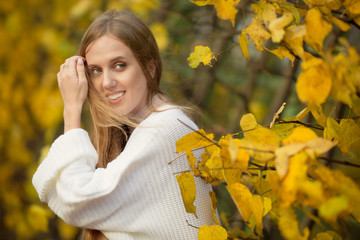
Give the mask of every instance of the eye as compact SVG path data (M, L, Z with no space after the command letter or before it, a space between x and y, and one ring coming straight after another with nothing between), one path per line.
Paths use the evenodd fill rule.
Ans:
M125 68L126 64L122 63L118 63L116 64L115 65L115 69L121 69Z
M95 75L101 73L101 69L97 68L92 68L94 69L90 69L91 74Z

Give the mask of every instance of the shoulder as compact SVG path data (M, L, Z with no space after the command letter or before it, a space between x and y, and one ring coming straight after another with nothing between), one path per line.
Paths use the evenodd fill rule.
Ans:
M150 126L162 128L175 127L186 128L190 130L190 131L194 130L198 130L198 128L194 122L182 111L180 107L175 106L171 105L164 105L157 109L157 111L152 113L151 115L140 124L140 127L152 127Z
M154 144L159 141L163 142L172 143L190 132L198 130L198 128L194 122L178 107L170 105L164 105L140 123L135 129L131 135L128 143L140 141L144 143L147 142L149 145L149 141Z

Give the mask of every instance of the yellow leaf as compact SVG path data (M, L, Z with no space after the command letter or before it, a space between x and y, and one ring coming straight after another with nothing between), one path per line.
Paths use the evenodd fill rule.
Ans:
M287 174L283 180L281 185L281 189L279 193L279 197L280 203L283 207L287 207L296 200L298 191L298 183L307 180L307 171L308 167L306 163L308 157L305 153L301 152L290 157L289 164L289 169Z
M354 18L354 22L359 26L360 26L360 16Z
M209 47L201 46L195 46L194 53L193 51L187 59L188 63L189 61L189 66L192 68L197 68L200 63L202 62L205 66L207 65L212 67L212 60L217 60L214 54L210 49Z
M190 172L186 172L176 176L181 192L182 197L185 208L188 213L192 213L197 217L196 211L196 207L194 205L195 198L196 196L196 188L195 181L193 177Z
M308 107L311 113L319 125L324 126L326 125L326 120L327 116L324 113L321 105L308 105Z
M209 169L209 173L210 177L214 178L220 181L224 181L224 177L222 169L224 167L222 159L218 153L214 152L213 152L207 160L206 159L205 166Z
M326 126L324 132L324 138L331 140L335 139L339 141L339 142L338 146L343 153L347 153L350 149L351 145L360 140L360 126L352 119L341 119L340 123L338 123L333 119L334 118L328 117L326 122Z
M358 81L356 76L359 68L359 55L356 50L349 46L349 43L342 38L340 38L339 41L347 49L347 53L340 53L335 56L330 66L333 73L334 73L332 90L331 91L331 95L336 99L342 102L347 104L350 108L354 108L355 101L358 97L356 92L357 92L358 87L356 86Z
M253 195L252 197L251 204L251 210L253 214L256 225L256 230L258 234L262 235L263 227L263 220L262 222L263 214L263 202L261 196L257 195Z
M316 58L306 61L302 63L303 72L299 76L296 85L296 89L299 99L303 102L310 104L319 105L324 103L330 92L332 85L332 80L330 75L329 70L326 64L323 60Z
M345 196L339 195L341 196L336 196L331 198L327 201L322 204L319 209L319 215L324 218L330 220L335 220L339 214L343 211L347 210L349 206L349 200Z
M334 24L339 27L341 31L346 32L351 29L350 25L343 21L338 18L334 17L331 18L331 19Z
M215 224L220 225L220 221L219 220L217 217L217 206L218 200L217 200L215 192L211 191L209 193L210 197L212 213L212 218Z
M217 16L221 19L225 20L229 20L231 21L233 26L235 26L235 18L238 11L237 11L236 7L240 0L214 0L212 1L217 11Z
M311 110L307 107L306 107L302 110L295 116L296 120L301 121L310 111Z
M296 143L304 143L310 140L317 138L317 136L315 132L309 128L305 127L298 127L293 130L293 132L287 138L283 139L282 143L285 145Z
M357 0L345 0L343 4L347 10L350 14L356 15L360 14L360 2Z
M331 9L331 10L335 10L339 9L342 5L342 1L340 0L304 0L305 3L311 7L318 6L325 6Z
M249 60L249 56L248 47L249 42L246 34L246 31L243 29L241 34L240 34L238 38L240 47L243 55L245 58Z
M315 238L312 239L314 240L342 240L342 237L337 233L333 231L325 231L327 232L322 232L317 234Z
M220 154L223 162L223 166L224 170L223 171L225 179L228 185L236 182L240 182L242 175L242 171L247 171L249 159L250 157L248 153L241 147L241 139L233 139L229 133L226 137L221 139L219 143L222 148Z
M192 149L199 148L210 145L211 143L209 140L204 137L205 136L210 139L212 140L213 138L213 134L206 134L205 130L200 129L200 130L196 132L192 132L184 136L177 141L176 144L177 153L191 151Z
M291 26L287 28L285 32L284 41L287 47L296 55L301 59L305 59L305 57L303 45L303 41L304 37L306 34L306 28L303 24L299 26Z
M245 30L246 32L252 40L253 40L258 51L263 51L263 47L262 46L264 42L264 41L269 39L271 35L270 34L266 29L259 19L255 18L254 17L250 25L247 26Z
M248 222L250 217L252 213L251 206L252 202L252 195L248 188L244 185L240 183L236 183L229 185L226 187L228 190L236 206L245 222Z
M292 63L292 65L293 65L295 58L295 57L287 48L283 46L279 46L278 48L271 50L267 50L270 52L277 56L277 57L283 61L284 56L285 57L289 59Z
M321 182L316 180L312 181L308 180L306 180L302 182L299 182L299 192L301 192L301 197L302 195L301 201L303 205L308 205L317 208L325 201L323 186Z
M266 197L262 197L263 205L263 216L265 216L272 208L272 203L271 199Z
M282 179L287 174L288 170L288 168L289 158L300 151L304 148L305 148L305 144L301 143L292 143L294 144L287 145L276 149L275 153L276 157L275 161L276 171L280 179Z
M213 225L209 226L203 225L205 226L201 226L198 231L198 240L226 240L228 237L228 235L225 229L222 227L218 225Z
M220 146L222 146L222 157L223 155L225 159L226 158L230 159L231 163L233 163L236 161L238 152L239 149L237 144L232 137L231 134L228 134L227 136L219 141Z
M197 168L196 164L197 160L194 155L192 151L188 151L186 152L187 156L187 159L189 163L190 168L192 171L195 177L199 176L199 174L200 174L198 169Z
M301 121L295 117L289 117L287 118L282 119L288 123L286 123L284 122L280 124L274 124L274 125L272 129L279 137L281 141L282 140L290 135L294 128L298 127L301 125L295 122L297 121Z
M276 19L276 10L274 6L270 3L268 3L264 1L260 1L259 3L255 4L251 4L251 7L254 11L259 19L260 19L266 24L271 21L275 19Z
M305 19L305 23L307 34L306 32L305 39L304 39L309 45L311 47L317 52L321 52L323 47L323 41L326 36L330 33L332 29L332 25L327 22L327 21L323 19L321 12L317 9L313 8L309 10L307 15Z
M315 154L315 156L318 156L322 154L327 152L337 144L337 142L333 142L323 138L318 137L310 140L306 142L305 141L306 151L309 154Z
M309 236L309 232L310 233L308 228L304 228L303 230L303 234L300 233L299 230L298 222L295 214L292 210L288 209L282 211L279 219L278 224L281 234L286 238L284 239L295 240L307 240Z
M229 133L225 138L223 138L219 141L220 147L221 145L220 155L213 156L207 160L206 165L209 168L211 176L221 181L226 180L227 184L231 184L236 182L240 182L242 175L242 171L247 171L247 165L249 160L249 156L245 150L239 148L239 144L240 140L238 139L233 139Z
M298 9L294 6L292 5L282 4L279 6L283 9L287 9L286 10L291 12L295 20L295 23L298 24L300 23L300 14Z
M262 162L266 162L269 160L274 158L275 150L279 145L279 138L275 132L265 127L260 126L253 130L244 133L244 139L240 142L240 146L244 148L248 153L252 157L257 160Z
M240 121L240 126L244 132L248 131L255 130L258 126L256 119L254 115L250 113L243 115Z
M233 26L235 25L235 18L238 11L237 11L236 7L240 0L190 0L190 1L199 6L211 5L215 5L214 6L217 12L217 15L220 19L225 20L229 20L231 21Z
M271 33L271 35L272 41L277 43L281 41L283 38L285 34L285 32L284 28L290 24L294 19L293 15L289 12L285 12L281 17L274 20L269 23L269 29Z

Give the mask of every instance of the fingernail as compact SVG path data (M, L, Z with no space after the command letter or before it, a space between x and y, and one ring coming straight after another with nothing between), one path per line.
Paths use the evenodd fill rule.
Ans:
M83 58L79 58L77 62L79 65L83 65L84 63L82 59Z

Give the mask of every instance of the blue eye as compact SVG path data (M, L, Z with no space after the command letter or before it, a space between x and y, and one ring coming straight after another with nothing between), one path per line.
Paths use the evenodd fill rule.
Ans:
M121 69L125 68L126 64L122 63L119 63L115 65L116 70L117 69Z
M95 69L91 69L91 73L93 74L97 74L101 72L101 70L97 68L93 68Z

